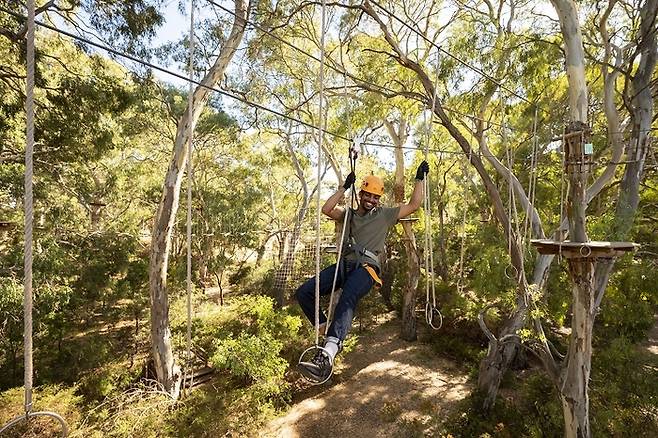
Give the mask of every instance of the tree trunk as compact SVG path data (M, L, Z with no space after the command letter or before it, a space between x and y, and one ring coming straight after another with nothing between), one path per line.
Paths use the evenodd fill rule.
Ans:
M627 163L619 190L619 195L616 208L615 227L613 234L616 240L626 240L633 225L639 202L639 186L644 169L645 160L649 148L651 125L654 112L651 90L651 77L657 62L658 50L657 31L655 25L655 21L658 14L658 0L647 0L640 10L641 21L639 33L638 50L640 54L640 63L636 73L631 80L633 98L630 99L631 103L632 134L628 144ZM614 259L607 263L599 263L596 267L596 309L601 302L608 279L614 266Z
M483 410L488 411L494 406L501 381L510 364L517 354L518 345L514 343L498 342L494 339L490 339L486 356L480 361L478 376L478 390L484 397L482 406ZM500 330L499 338L514 334L525 325L527 314L527 305L522 294L518 294L516 307L510 318L504 323ZM525 287L520 284L519 287Z
M408 222L402 222L404 247L407 258L407 270L404 288L402 294L402 316L401 337L405 340L414 342L417 338L417 323L416 312L417 290L420 274L420 264L412 224ZM392 122L385 120L384 124L395 145L394 155L396 164L395 175L394 198L397 205L403 204L405 198L404 191L404 159L402 147L406 141L407 135L407 121L403 117L396 128Z
M417 339L417 320L415 311L416 307L417 291L420 275L420 263L415 241L415 237L411 222L403 222L404 238L403 236L405 250L407 257L407 269L405 285L403 290L402 325L401 335L404 340L413 341Z
M594 272L593 259L585 257L568 259L570 276L573 283L572 290L572 329L569 348L561 378L560 391L564 415L566 437L590 437L588 384L590 375L592 347L591 345L594 315ZM569 179L569 191L567 199L567 213L569 220L569 230L570 240L574 242L588 242L586 228L586 208L587 204L586 189L587 178L589 174L589 158L584 152L584 144L589 143L589 130L585 122L572 122L566 132L568 137L565 141L565 155L566 169Z
M565 426L565 437L570 438L590 437L588 384L591 370L592 338L594 315L594 300L593 287L594 279L592 259L584 258L569 259L570 277L574 283L572 287L572 332L569 348L566 359L566 366L562 372L560 398L562 403Z
M179 121L171 161L164 180L162 197L153 223L149 272L149 285L151 305L151 334L152 350L157 380L174 399L180 395L180 368L176 365L172 348L168 316L169 308L167 286L167 274L168 262L171 246L171 237L176 214L178 209L183 172L187 158L187 145L190 128L194 129L211 91L222 79L225 71L243 37L248 13L248 5L242 0L235 0L235 19L231 32L214 64L201 81L202 85L198 86L193 93L191 120L188 111L184 112Z

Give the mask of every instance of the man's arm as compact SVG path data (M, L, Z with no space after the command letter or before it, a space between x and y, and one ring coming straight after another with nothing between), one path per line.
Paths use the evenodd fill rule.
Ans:
M347 177L342 187L341 187L329 198L325 202L321 209L322 213L338 221L342 220L345 214L345 209L336 205L344 198L344 193L348 190L350 186L353 186L356 179L354 172L351 172Z
M424 179L429 170L429 164L424 160L419 166L417 170L413 191L409 202L400 206L398 216L398 220L406 217L413 213L420 208L424 195Z
M398 215L398 219L404 218L410 215L420 208L423 200L424 192L424 182L421 180L415 180L413 191L410 199L408 203L401 205L399 211Z
M321 209L322 213L338 221L342 220L345 214L345 208L336 205L343 199L346 190L344 187L340 187L332 196L327 199Z

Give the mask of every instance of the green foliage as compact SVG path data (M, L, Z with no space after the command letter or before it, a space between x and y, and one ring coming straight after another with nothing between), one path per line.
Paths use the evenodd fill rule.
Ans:
M219 370L224 370L243 385L247 385L264 399L272 397L285 398L288 387L284 377L289 363L295 356L290 356L293 345L299 344L298 332L302 322L299 316L290 314L288 310L276 310L270 297L245 295L231 299L229 304L204 316L194 320L193 329L194 343L207 352L212 365ZM172 317L173 321L174 333L182 333L183 319L174 315L181 314L176 311Z
M107 437L118 438L129 438L137 436L151 438L167 436L168 426L168 416L174 407L175 401L167 394L152 387L141 384L120 392L116 392L89 410L84 422L75 430L72 436L99 438Z
M597 338L603 340L613 337L624 337L633 342L637 342L645 338L647 332L654 323L654 312L658 302L658 290L656 286L658 282L658 272L647 263L637 262L626 258L619 261L618 266L618 272L611 278L601 305L601 311L597 319L598 324L595 330Z
M443 423L443 432L448 433L455 437L488 437L492 436L501 437L561 437L563 428L560 403L557 399L556 392L549 380L540 373L531 375L525 380L517 398L507 399L500 397L491 411L487 415L481 411L482 397L476 393L461 402L461 407Z
M645 437L658 436L658 361L652 355L640 350L624 337L619 337L610 343L608 348L598 351L593 355L590 394L592 418L591 420L593 436L630 436Z
M297 360L301 352L304 339L300 333L301 319L297 309L275 309L273 299L263 296L244 295L230 298L227 304L221 308L196 296L194 305L198 315L193 322L193 344L207 353L211 364L220 372L213 385L193 391L190 397L185 399L171 418L172 436L214 436L226 434L230 436L246 436L274 414L275 410L288 400L290 388L286 373L291 363ZM184 316L184 299L174 302L171 310L174 341L183 349Z
M244 379L258 390L262 392L264 396L277 395L286 389L285 385L282 385L284 374L289 364L277 354L283 345L266 332L258 336L243 333L236 339L229 337L215 341L215 353L210 359L211 364L218 369L227 369L233 376Z

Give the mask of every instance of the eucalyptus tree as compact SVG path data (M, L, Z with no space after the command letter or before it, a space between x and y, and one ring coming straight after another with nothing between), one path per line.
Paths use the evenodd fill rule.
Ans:
M143 290L139 287L125 288L120 286L133 264L138 264L142 249L139 245L140 224L147 222L145 191L155 166L140 168L141 162L130 157L150 157L139 122L154 124L158 117L153 95L141 87L124 67L97 54L87 53L67 39L49 31L38 31L37 36L36 130L35 161L35 225L37 250L35 254L35 308L43 317L43 324L34 336L51 338L54 349L42 349L40 354L51 355L52 360L65 360L71 348L65 340L69 331L79 324L88 324L100 305ZM16 41L5 32L0 39L3 55L3 80L0 85L4 97L1 117L2 131L0 192L7 203L2 202L1 220L16 222L21 215L24 131L21 109L24 93L19 81L24 75L21 59L21 31L11 17L4 16L7 32L13 31ZM21 272L17 258L22 250L16 233L12 233L13 244L1 256L2 277L20 280ZM142 176L127 184L138 172Z
M225 72L242 41L245 32L246 20L249 16L253 5L242 0L236 0L234 7L234 18L230 29L226 35L221 33L221 21L207 22L202 23L217 31L208 33L210 40L204 42L207 65L202 78L192 92L187 108L178 119L176 132L169 166L164 177L161 200L154 217L151 239L149 274L149 286L151 301L151 334L152 350L157 378L162 387L175 398L179 397L181 380L180 368L176 363L171 343L169 320L169 304L167 286L167 272L169 255L171 248L171 238L180 199L180 189L188 156L188 142L202 112L214 88L224 79Z
M504 230L512 265L519 274L515 308L498 338L485 328L490 340L490 349L481 369L480 385L488 394L488 406L493 402L502 373L506 369L511 357L505 350L507 342L515 338L517 330L528 322L528 304L532 298L529 293L543 284L550 258L546 257L538 259L533 276L534 287L530 288L525 278L523 253L517 233L512 226L510 214L506 211L499 189L493 184L491 174L462 131L446 113L440 99L439 104L433 108L441 123L458 143L469 161L479 174L494 210L495 215ZM438 84L433 83L425 68L413 58L405 47L409 42L405 34L411 26L419 32L424 25L403 23L393 15L398 10L406 11L408 4L401 5L391 13L374 2L365 2L357 8L373 19L378 25L391 50L385 53L385 58L392 59L416 73L425 90L424 101L431 106L430 98ZM499 46L502 62L492 76L488 77L494 84L489 89L501 88L501 81L507 72L504 68L513 46L505 39L509 37L509 25L503 26L502 18L513 20L518 7L524 3L510 3L506 11L501 1L498 8L487 2L483 12L470 3L460 4L461 14L478 16L478 19L490 20L498 31L493 33L492 47ZM528 195L524 194L516 176L489 153L485 153L496 173L505 178L518 195L517 199L528 213L534 235L540 238L543 234L537 211L528 204ZM588 201L608 182L612 174L610 167L603 172L587 194ZM479 140L480 151L489 152L485 141L483 125L476 125L472 132ZM485 86L478 119L483 119L491 110L485 111L492 94ZM570 98L582 106L572 109L572 114L584 114L582 107L583 93L579 88L579 98ZM569 78L580 71L570 67ZM535 325L541 336L542 330L535 319ZM509 346L508 351L513 352L517 348ZM548 351L544 339L543 351ZM573 23L568 29L575 29ZM511 94L515 95L514 91L506 90ZM489 377L482 371L489 371Z
M318 165L322 180L330 167L340 181L343 175L337 151L340 146L330 134L320 134L319 128L333 131L337 96L336 77L325 69L323 85L319 81L320 36L322 32L316 19L317 9L311 8L301 11L289 20L284 28L277 29L276 33L259 26L260 37L251 41L248 80L240 86L248 97L279 112L279 116L260 117L257 124L260 129L279 138L277 150L284 152L287 156L298 186L294 210L289 210L281 222L281 229L275 232L282 237L279 265L275 274L273 289L278 306L283 305L287 298L285 292L302 236L305 221L309 220L313 207L313 201L320 189L317 182ZM271 17L275 13L264 7L260 17ZM318 163L318 147L321 143L322 162ZM320 115L318 101L323 98L323 111ZM276 217L281 221L282 209Z

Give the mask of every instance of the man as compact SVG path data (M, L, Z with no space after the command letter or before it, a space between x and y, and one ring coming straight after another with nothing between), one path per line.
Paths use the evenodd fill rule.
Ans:
M328 331L324 346L310 362L300 362L299 371L310 380L323 383L331 374L334 361L337 354L342 348L342 343L349 331L358 301L366 295L375 283L381 284L379 277L385 240L389 230L400 219L407 217L419 208L423 199L423 181L429 170L429 164L424 160L417 169L414 188L409 203L390 208L378 206L384 191L383 179L373 175L368 176L363 180L358 197L358 209L349 211L347 228L343 240L343 251L345 256L339 265L335 264L322 270L319 277L321 295L330 295L336 268L339 270L335 288L342 288L342 294L336 306L333 319ZM344 197L345 192L354 184L356 177L352 171L347 177L344 185L325 202L321 212L341 223L345 219L346 211L343 207L336 206ZM296 297L307 318L315 325L315 277L308 280L297 289ZM321 331L327 322L327 317L323 312L319 315Z

